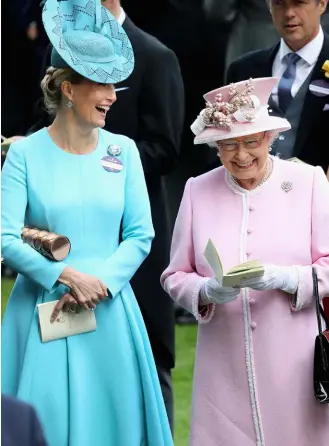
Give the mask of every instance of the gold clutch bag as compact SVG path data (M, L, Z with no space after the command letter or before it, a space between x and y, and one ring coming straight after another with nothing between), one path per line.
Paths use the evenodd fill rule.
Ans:
M90 332L96 330L96 320L94 311L89 311L79 307L76 312L63 312L61 311L54 322L50 322L51 315L58 301L58 300L53 301L37 305L39 320L40 335L42 342L47 342L79 334Z
M65 259L68 255L70 251L71 247L70 241L67 237L54 233L39 229L26 226L23 229L21 236L22 240L29 245L38 252L44 256L54 261L61 261Z

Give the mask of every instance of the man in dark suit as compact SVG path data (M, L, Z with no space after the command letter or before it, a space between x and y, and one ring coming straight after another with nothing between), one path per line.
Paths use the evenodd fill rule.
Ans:
M133 278L131 283L142 312L151 343L170 424L173 426L173 399L171 370L174 366L174 328L174 306L172 301L162 289L160 283L160 276L169 263L169 253L171 234L168 213L168 205L163 177L171 172L177 163L184 118L184 89L179 64L175 54L156 39L135 26L123 10L119 0L106 0L101 3L115 16L126 32L132 44L135 55L135 67L131 76L125 81L116 85L117 99L107 116L105 128L112 132L126 135L135 141L139 150L144 170L151 206L155 235L150 254ZM48 125L48 117L45 113L29 133ZM50 65L50 47L47 66Z
M1 400L1 442L2 446L48 446L44 438L43 432L34 409L29 405L20 401L7 396L2 395Z
M131 281L132 286L142 312L151 343L170 424L173 429L173 396L171 370L174 366L174 337L175 323L173 302L161 288L159 277L168 264L171 235L168 211L168 198L165 185L162 177L172 172L177 163L184 119L184 88L178 61L174 53L153 37L135 26L127 16L123 22L123 26L132 44L135 54L135 68L131 76L122 85L118 83L117 88L128 88L118 92L118 100L109 116L106 128L117 133L125 134L135 140L140 153L150 199L155 235L150 254ZM120 5L119 0L106 0L102 4L119 18L113 6Z
M222 84L224 75L224 66L228 29L226 25L220 27L206 19L202 6L203 0L124 0L124 6L129 15L139 27L154 36L176 53L180 64L185 88L185 118L179 163L177 169L166 180L170 196L170 212L172 225L174 224L186 182L192 176L198 176L213 168L218 166L218 158L215 150L207 145L197 146L193 144L194 136L190 127L204 105L203 94L217 86ZM179 313L186 310L180 308ZM191 321L195 319L191 314Z
M328 133L329 113L329 81L322 70L322 66L329 57L329 36L323 32L320 23L322 15L326 8L328 0L306 0L302 2L295 0L267 0L275 26L281 36L281 41L272 48L252 52L238 59L230 65L227 75L228 82L236 82L251 78L274 76L280 78L279 84L274 88L269 102L270 110L273 115L286 117L292 125L292 129L280 136L274 145L274 153L283 158L297 157L303 161L313 165L320 165L327 173L329 164L329 150L326 142ZM317 85L322 87L327 93L320 95L313 90Z

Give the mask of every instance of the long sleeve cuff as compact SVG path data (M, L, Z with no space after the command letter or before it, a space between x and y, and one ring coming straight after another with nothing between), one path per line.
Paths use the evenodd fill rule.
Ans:
M208 279L204 277L204 280L200 281L194 291L192 297L192 313L198 322L204 324L210 322L214 315L215 311L215 304L208 304L204 305L200 299L200 292L204 283Z

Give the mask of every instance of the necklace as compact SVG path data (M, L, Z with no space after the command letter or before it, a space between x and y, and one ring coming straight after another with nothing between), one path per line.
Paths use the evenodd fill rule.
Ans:
M258 188L259 187L264 183L265 183L270 176L272 172L273 168L273 164L271 160L272 159L268 159L265 172L262 178L258 184L256 185L254 189ZM232 176L233 181L240 187L241 187L236 178Z

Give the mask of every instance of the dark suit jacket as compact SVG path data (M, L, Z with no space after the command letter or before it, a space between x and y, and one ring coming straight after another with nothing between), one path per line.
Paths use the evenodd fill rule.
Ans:
M329 151L326 139L328 132L329 116L328 111L323 111L325 104L329 104L329 96L319 97L314 95L308 90L305 99L304 107L301 116L294 148L294 155L307 163L314 165L319 165L327 172L329 164ZM272 76L272 67L275 56L279 48L279 43L272 48L258 51L252 52L238 59L230 65L227 75L228 83L241 81L246 79ZM324 74L321 70L322 65L329 57L329 35L325 34L324 43L320 54L311 76L311 82L317 79L325 79Z
M39 421L33 408L27 404L12 398L2 395L1 400L1 442L2 446L47 446Z
M143 314L156 361L169 368L174 366L174 312L172 300L161 288L159 279L161 274L169 263L170 233L167 211L168 206L162 177L172 171L178 161L180 142L184 118L184 89L178 61L174 53L156 39L135 26L127 16L123 26L132 44L135 55L135 67L131 76L124 82L116 84L116 88L128 88L117 92L117 100L108 114L105 128L112 132L126 135L135 141L139 150L145 174L151 204L152 216L156 235L152 247L151 253L133 278L131 283ZM44 112L42 117L29 133L35 131L49 124L49 117ZM49 65L49 56L51 48L48 49L47 65Z
M38 4L38 8L34 7L39 0L12 0L3 2L1 6L1 19L2 31L4 38L1 43L1 59L2 63L1 78L2 82L1 103L1 131L4 136L9 137L16 135L24 135L33 122L31 119L31 113L32 107L37 98L39 93L38 80L40 69L39 61L37 53L40 46L43 42L42 37L45 33L41 21L41 9ZM34 41L29 40L27 36L27 28L32 21L40 22L39 27L39 37ZM22 82L22 66L28 67L24 75L24 82ZM19 107L14 105L20 103Z
M228 44L226 56L226 67L233 61L251 51L269 47L275 43L279 36L276 30L267 4L265 0L227 0L223 1L213 0L203 0L204 8L208 18L220 26L226 23L232 23L232 27Z

